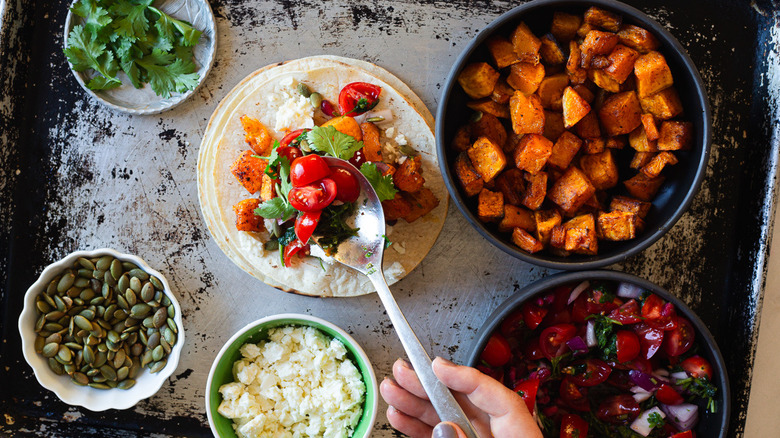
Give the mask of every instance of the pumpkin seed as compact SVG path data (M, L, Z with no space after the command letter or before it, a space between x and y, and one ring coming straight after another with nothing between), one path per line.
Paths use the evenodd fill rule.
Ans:
M117 380L122 381L126 379L129 375L130 368L126 366L122 366L117 369Z
M57 293L65 293L73 284L75 280L75 275L71 272L66 272L59 281L57 285Z
M169 331L164 334L164 338L167 343L171 346L175 345L177 340L177 336L171 331Z
M103 383L93 383L95 382L87 384L91 387L97 389L111 389L111 387Z
M93 293L97 294L101 292L102 284L101 282L93 278L94 279L90 279L90 288L93 292Z
M322 103L323 99L322 95L320 93L314 92L310 94L309 99L311 104L315 109L319 108Z
M56 308L57 306L56 301L47 293L48 294L43 294L42 296L45 302L52 308ZM55 286L55 294L56 292L56 284Z
M120 342L120 338L119 334L116 331L113 330L109 331L107 335L107 339L113 343L118 343Z
M84 374L80 372L76 372L71 375L71 380L75 383L81 386L85 386L85 385L89 384L89 378Z
M161 337L159 332L155 332L149 336L148 337L147 344L147 348L151 349L155 349L159 344L160 346L160 341Z
M50 312L45 315L45 319L48 321L57 321L67 314L64 313L64 312L57 310Z
M178 334L178 329L175 322L174 321L170 316L167 320L167 324L170 329L175 333Z
M126 357L126 352L121 349L116 352L116 353L113 359L113 364L115 369L118 369L123 366L124 363L127 356Z
M129 288L134 292L140 294L142 288L142 284L139 278L137 277L131 277L129 283Z
M76 366L71 363L65 363L67 364L63 364L63 368L65 372L65 373L69 374L69 375L74 373L76 370Z
M165 356L166 355L171 353L171 346L164 338L160 340L160 344L163 348L165 352Z
M160 307L155 313L153 317L153 323L154 327L158 329L162 327L166 324L168 316L168 312L166 308Z
M87 302L93 299L96 295L96 293L90 288L84 288L81 292L79 296L79 297L82 301Z
M134 356L139 356L142 354L143 350L143 345L140 343L134 343L132 347L131 348L131 355Z
M164 369L167 364L167 359L162 359L162 360L154 362L150 368L150 372L152 373L156 373Z
M59 324L51 322L44 324L43 328L48 331L52 332L56 332L62 330L63 326Z
M42 352L43 356L47 358L51 358L57 355L59 350L59 344L53 342L51 343L45 344L43 348L42 347Z
M143 320L142 325L148 329L150 329L154 328L154 323L153 316L149 316Z
M78 314L81 316L85 318L90 321L91 321L95 318L96 314L95 310L91 309L84 309Z
M137 303L137 296L135 292L132 288L130 288L125 291L125 298L129 306L132 307L136 305Z
M90 260L83 257L79 257L76 262L83 267L83 268L93 270L96 268L94 264Z
M112 287L117 285L117 281L112 275L110 271L105 271L104 276L104 282Z
M129 308L128 304L126 300L122 295L118 294L117 294L116 298L119 306L121 309L128 310Z
M105 276L105 271L96 269L96 270L93 271L92 276L95 279L103 281Z
M96 269L100 270L105 271L109 269L114 259L111 255L106 255L101 257L95 265Z
M74 323L80 328L84 330L90 331L94 329L93 325L88 319L81 315L77 315L73 317Z
M45 344L53 343L57 343L58 344L62 342L62 338L61 334L57 333L55 333L45 338Z
M109 269L112 276L114 280L118 280L121 276L123 274L123 270L121 261L114 259L111 264Z
M80 350L81 350L82 346L77 343L73 342L68 342L64 344L63 344L71 350L73 351Z
M34 346L36 353L41 354L42 354L43 347L45 346L45 338L41 336L36 336L36 340L35 341Z
M160 345L158 345L153 351L153 359L156 363L156 361L160 361L165 353L164 348Z
M91 365L94 363L96 357L95 356L94 350L88 345L84 345L82 352L82 355L85 362Z
M133 306L130 312L131 316L138 319L143 318L150 312L151 308L150 306L144 303L140 303Z
M154 286L153 286L151 282L146 282L143 286L141 292L141 298L143 301L148 303L150 301L154 298L155 292Z
M47 313L51 310L52 306L51 306L43 299L39 299L37 300L36 301L36 307L39 313L43 313L43 314ZM44 295L45 297L45 294L41 294Z
M153 361L153 354L151 350L147 350L143 355L140 363L143 368Z
M88 302L92 305L99 305L103 304L106 300L107 299L102 296L99 296L94 298Z
M43 329L43 327L46 322L44 315L39 315L37 322L36 320L35 330L33 330L37 333L40 333Z
M120 291L124 291L129 288L130 281L129 277L127 273L125 273L118 279L117 284L117 289Z
M67 347L63 345L60 345L58 350L57 357L61 359L66 363L71 361L72 359L72 354L71 350Z
M109 284L103 283L101 287L101 295L108 300L111 295L111 288Z
M98 351L96 354L95 360L92 364L93 368L98 368L102 366L106 363L107 359L106 353L102 351ZM100 345L98 346L103 345L105 349L104 344L98 344Z
M122 262L122 266L124 270L125 271L129 271L133 269L136 269L137 267L134 263L130 262Z
M88 284L90 283L88 278L85 278L80 276L74 280L73 286L79 288L85 288L90 285Z
M136 381L132 379L127 379L122 381L117 384L117 388L119 388L125 390L132 388L135 385Z
M61 297L56 295L52 298L56 308L61 311L65 311L66 309L65 303Z
M98 372L99 373L91 377L91 381L95 383L103 383L107 381L107 379L100 374L100 370L97 370Z
M93 270L84 268L82 268L77 270L77 277L85 279L89 282L92 278L93 280L92 274Z
M141 281L145 281L149 279L149 274L143 270L139 268L136 268L129 271L129 276L137 278Z
M46 290L45 293L50 296L55 294L57 291L57 285L59 281L60 277L55 277L48 285Z
M161 280L154 276L150 276L149 280L154 287L155 288L159 290L164 290L164 287L161 281Z
M128 317L124 322L125 326L129 328L129 327L133 327L138 325L139 321L138 319L130 317Z
M50 368L55 374L59 375L63 375L65 372L63 366L59 362L52 358L48 358L48 364Z
M77 286L73 286L66 291L66 296L71 299L75 299L75 298L79 297L80 293L81 293L81 289L76 287ZM64 301L64 296L63 299Z

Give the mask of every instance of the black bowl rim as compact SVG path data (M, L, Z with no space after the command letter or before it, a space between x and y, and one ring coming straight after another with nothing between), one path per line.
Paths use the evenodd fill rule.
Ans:
M685 49L673 35L657 22L638 9L614 0L535 0L514 8L503 14L482 29L461 53L453 65L443 88L436 115L435 134L439 165L448 190L458 208L472 226L488 241L509 255L527 262L548 268L564 270L580 270L600 268L623 260L642 251L654 243L673 227L683 214L687 211L700 188L706 171L712 141L711 110L704 83L698 70ZM633 245L606 256L598 255L579 260L563 261L546 259L544 255L534 255L526 252L504 240L499 239L486 229L466 204L458 189L446 158L446 146L444 140L444 123L445 113L453 90L457 83L457 75L483 41L507 23L532 10L555 5L589 5L602 6L628 16L633 20L649 28L664 45L672 48L675 55L680 57L686 73L691 76L695 87L698 103L702 110L703 141L701 154L694 179L685 197L671 216L658 227L654 232L646 234L632 241Z
M692 322L698 335L702 338L712 357L717 374L718 385L721 390L722 408L719 412L721 419L719 438L725 438L727 434L729 421L731 414L731 395L727 370L724 359L714 338L704 322L680 299L665 289L649 281L631 274L609 270L594 270L590 271L564 272L539 280L524 287L501 303L493 313L487 317L486 321L477 334L465 365L473 366L477 365L480 353L490 336L504 318L514 311L518 306L531 297L539 293L567 283L585 280L607 280L632 283L650 291L673 303L680 312Z

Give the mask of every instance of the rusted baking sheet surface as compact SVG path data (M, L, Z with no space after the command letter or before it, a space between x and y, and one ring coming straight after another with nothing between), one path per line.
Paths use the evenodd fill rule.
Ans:
M391 374L391 363L404 353L377 298L317 299L281 293L256 281L235 267L213 243L199 213L195 173L198 145L212 111L234 84L257 68L273 62L322 53L372 60L404 79L434 111L441 86L456 56L479 29L518 2L495 1L288 1L212 0L220 38L217 60L202 89L186 103L162 115L134 117L110 111L85 95L72 76L60 49L67 2L0 0L4 8L0 44L0 218L5 223L0 238L0 333L0 435L54 437L210 436L204 408L204 387L214 355L233 332L250 321L272 313L299 312L320 316L348 330L366 348L380 379ZM633 4L667 26L689 50L704 79L713 108L715 130L713 151L703 186L691 209L668 235L644 253L611 268L638 274L673 291L697 310L717 338L731 371L735 404L730 436L742 436L757 327L774 196L778 144L772 126L776 126L778 95L777 14L769 2L631 0ZM178 370L155 396L128 410L97 413L67 406L39 386L22 357L16 326L24 292L45 265L73 250L106 247L136 253L167 276L183 307L187 341ZM403 309L430 353L460 360L465 358L477 329L498 304L519 288L550 272L512 259L484 242L453 207L438 243L419 268L393 288ZM375 437L397 436L387 423L382 404Z

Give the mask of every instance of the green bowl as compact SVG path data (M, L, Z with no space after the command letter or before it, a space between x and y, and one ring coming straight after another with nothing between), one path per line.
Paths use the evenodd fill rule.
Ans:
M220 386L234 381L232 370L233 363L241 358L240 347L248 343L258 343L268 338L268 331L273 328L292 325L315 327L325 334L342 342L348 351L348 356L358 368L366 387L365 400L361 417L351 438L365 438L369 436L376 418L378 407L378 387L372 366L366 354L353 338L342 329L331 323L316 317L300 314L280 314L266 317L248 324L231 337L222 348L213 362L207 381L206 410L212 433L218 438L237 438L232 420L222 416L217 409L222 400L219 390Z

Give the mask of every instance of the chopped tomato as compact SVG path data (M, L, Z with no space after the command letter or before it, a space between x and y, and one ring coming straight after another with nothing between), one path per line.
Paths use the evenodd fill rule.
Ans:
M567 414L562 417L561 423L560 438L583 438L587 437L589 425L586 421L576 414Z
M582 293L572 304L571 309L571 317L573 322L578 323L584 323L587 317L591 314L587 308L587 303L588 299L586 294Z
M310 131L310 129L297 129L299 130L292 131L284 136L280 142L280 147L284 147L288 146L292 144L295 145L299 144L300 140L297 139L304 133Z
M580 360L576 361L561 371L565 374L568 374L570 379L577 385L582 386L594 386L605 382L608 378L612 370L607 363L599 359L591 358L593 359Z
M670 436L670 438L695 438L695 434L691 431L689 430L687 431L681 432Z
M290 176L292 187L299 187L307 185L326 177L331 173L330 168L325 160L317 154L312 154L298 158L292 162L290 170Z
M513 390L522 398L528 408L529 412L533 414L534 410L534 406L536 401L536 396L539 388L540 382L538 379L530 379L523 381L516 384Z
M296 159L302 157L302 153L297 147L291 146L279 146L277 150L278 155L286 157L289 163L292 163Z
M298 215L295 222L294 231L299 241L304 242L308 242L319 222L321 214L321 210L313 212L304 212Z
M664 332L660 330L655 329L644 323L633 325L632 327L636 333L639 339L641 349L640 356L646 359L649 359L653 357L662 345L664 338Z
M666 302L655 294L651 294L647 298L641 309L641 315L645 318L645 322L652 327L661 330L671 330L675 328L675 322L674 318L676 314L673 304Z
M365 154L362 148L358 150L354 153L354 154L348 161L357 168L359 169L360 168L362 164L366 162L366 159Z
M587 396L588 391L587 388L579 387L567 376L562 380L559 391L561 399L566 405L573 409L580 411L589 411L590 408Z
M540 347L544 355L549 359L559 356L565 353L568 349L566 342L572 338L576 333L576 327L570 324L558 324L544 329L539 338Z
M711 380L713 376L713 369L710 363L705 359L697 355L698 356L693 356L686 359L680 365L687 374L696 378L700 378L705 377Z
M523 350L525 355L526 359L531 360L538 360L544 358L544 355L540 347L538 338L531 338L525 345Z
M348 169L337 167L333 167L329 178L333 179L337 187L337 192L336 199L343 202L352 202L356 201L360 193L360 187L357 179Z
M640 343L637 335L632 330L620 330L616 332L616 338L617 356L618 362L624 363L634 359L640 354Z
M339 95L339 109L342 115L353 117L363 113L373 108L377 105L382 88L378 86L364 82L354 82L345 86L341 91Z
M640 314L640 308L637 301L634 298L622 304L619 308L615 309L609 314L609 318L619 322L624 325L628 325L638 323L642 321L642 318Z
M484 361L489 365L493 367L500 367L508 363L512 356L509 344L505 338L498 333L494 333L489 339L480 357Z
M660 402L669 405L676 405L681 404L684 400L682 396L671 386L663 382L658 388L655 393L655 398Z
M663 348L666 353L670 356L673 357L681 355L688 351L693 345L695 334L692 324L686 319L682 317L675 317L676 328L667 332L664 337Z
M518 331L522 329L524 325L524 318L523 314L522 310L517 310L512 313L507 317L504 320L501 324L500 329L501 333L505 336L512 336Z
M526 325L530 329L534 329L539 326L539 325L547 314L549 309L542 307L531 301L527 301L522 307L523 319Z
M574 288L570 285L564 285L556 288L552 293L553 300L552 303L552 310L557 311L563 310L568 307L568 300Z
M296 240L292 242L284 247L284 264L286 267L290 267L292 258L295 254L298 254L303 249L305 253L305 249L307 246L300 241L296 239Z
M310 212L319 211L331 204L336 197L337 193L336 183L331 178L323 178L316 183L304 186L294 187L290 190L288 197L290 204L296 209L303 212Z
M608 423L615 424L623 424L628 423L637 417L640 413L641 409L638 403L630 394L619 394L607 398L600 404L596 414L597 418Z
M592 314L611 311L621 306L623 303L620 299L600 290L594 290L589 294L587 301L587 309L590 314Z

